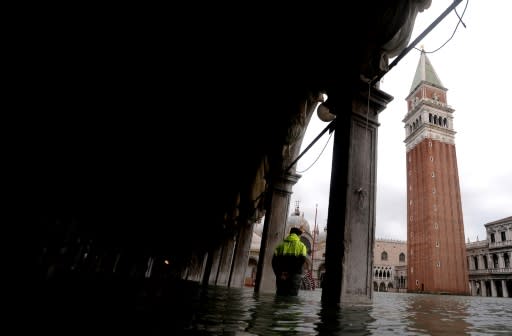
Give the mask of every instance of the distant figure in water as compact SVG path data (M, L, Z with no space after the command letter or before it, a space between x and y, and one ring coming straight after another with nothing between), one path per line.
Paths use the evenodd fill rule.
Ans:
M277 295L296 296L297 297L303 275L303 266L306 260L307 252L307 248L300 238L303 232L300 228L291 228L289 235L276 247L272 260L272 266L276 279Z

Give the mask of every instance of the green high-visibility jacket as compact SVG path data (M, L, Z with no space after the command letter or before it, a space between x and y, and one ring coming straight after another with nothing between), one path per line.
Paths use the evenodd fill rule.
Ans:
M276 248L272 260L272 266L275 274L279 274L281 272L298 273L302 273L302 268L307 256L307 248L304 243L300 240L299 236L293 233L287 236L282 243L280 243Z

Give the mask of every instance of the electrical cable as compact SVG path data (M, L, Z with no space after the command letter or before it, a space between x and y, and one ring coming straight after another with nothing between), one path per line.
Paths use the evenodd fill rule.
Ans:
M469 0L467 0L466 3L466 4L462 13L459 17L459 15L455 8L454 9L454 10L456 14L459 19L455 28L452 34L448 40L444 42L441 46L436 49L432 51L427 51L421 50L415 47L413 48L419 51L421 51L427 54L431 54L436 52L438 51L446 45L454 36L461 22L465 29L466 27L466 26L462 20L462 18L464 15L468 5Z
M317 157L309 167L302 171L296 172L302 174L303 173L310 169L318 160L324 151L331 138L334 133L335 132L331 132L329 138L328 138L326 143Z

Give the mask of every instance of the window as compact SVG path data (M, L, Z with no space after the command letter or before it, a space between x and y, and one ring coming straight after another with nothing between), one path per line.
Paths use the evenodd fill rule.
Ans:
M405 255L404 253L400 253L399 258L399 262L405 262Z
M439 241L436 241L436 245L435 243L436 248L440 246Z
M436 267L439 268L440 268L440 262L439 260L436 264Z
M498 257L496 254L492 254L493 268L499 268Z
M502 241L506 241L506 232L502 231L501 234L501 239Z
M490 236L491 242L494 243L495 241L495 237L494 233L491 233Z
M388 255L386 251L385 251L383 252L382 252L381 256L381 260L388 260Z

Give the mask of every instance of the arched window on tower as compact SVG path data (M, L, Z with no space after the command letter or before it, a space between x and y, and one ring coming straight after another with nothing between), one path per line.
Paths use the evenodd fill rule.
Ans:
M433 123L437 125L437 115L434 115L434 118Z
M447 127L447 118L444 118L443 121L443 126L446 127Z
M405 262L405 255L402 251L402 253L400 253L399 258L399 262Z
M431 113L429 113L429 123L432 123L432 120L433 118Z
M381 260L388 260L388 255L386 251L383 251L381 254Z

